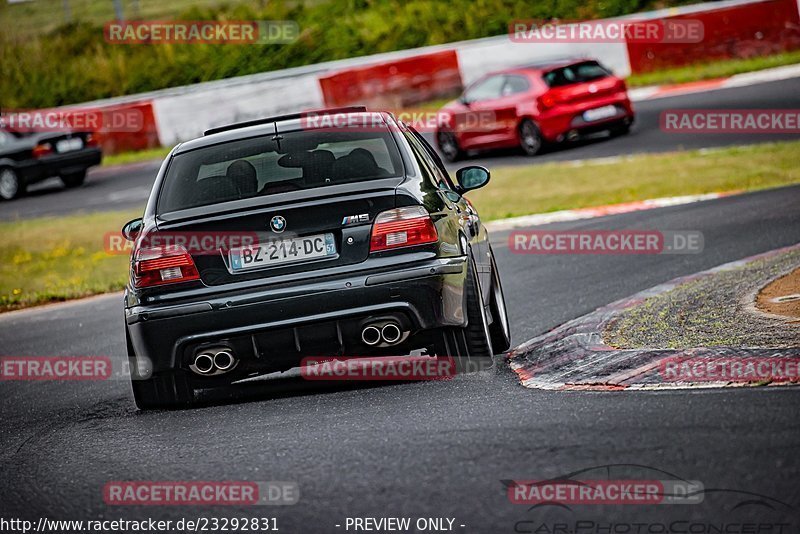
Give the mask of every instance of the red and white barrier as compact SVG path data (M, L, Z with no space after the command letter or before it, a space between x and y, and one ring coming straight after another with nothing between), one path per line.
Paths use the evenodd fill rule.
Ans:
M702 21L705 29L704 40L694 44L625 42L599 43L516 43L507 35L349 59L168 89L85 104L80 107L125 109L129 107L141 111L147 119L141 132L101 133L104 149L109 153L161 145L168 146L202 135L204 130L216 126L291 112L358 103L372 107L395 108L455 93L487 72L566 57L594 57L621 76L698 61L732 57L744 57L800 48L800 18L797 0L726 0L636 14L614 20L668 20L693 19Z
M732 58L744 58L772 54L800 48L800 17L797 0L766 0L729 5L719 4L714 8L700 12L693 10L659 18L666 20L696 20L702 23L704 30L703 40L696 43L653 43L631 42L627 44L631 71L635 73L646 72L704 61Z
M320 76L319 81L326 106L342 106L356 103L366 105L371 108L398 108L452 95L463 88L457 53L453 50L445 50L399 59L395 61L353 67Z

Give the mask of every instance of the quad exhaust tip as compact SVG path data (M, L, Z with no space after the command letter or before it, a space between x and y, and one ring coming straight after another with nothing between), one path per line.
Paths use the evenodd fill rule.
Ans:
M399 327L394 323L387 323L381 330L381 337L384 342L391 344L395 343L401 339L402 333Z
M208 374L214 371L214 358L210 354L202 353L197 355L194 362L194 366L200 374Z
M389 345L393 345L401 340L403 336L403 332L398 324L394 322L390 322L383 324L380 323L368 325L363 328L361 335L362 341L369 346L375 346L382 343Z
M229 369L234 365L235 361L234 356L228 351L224 350L219 352L214 356L213 361L215 367L221 371L225 371Z
M365 327L362 331L361 337L363 342L368 346L372 346L376 345L381 342L381 331L375 326L370 325Z
M225 372L233 368L236 363L236 359L230 350L224 349L213 352L203 352L197 355L193 363L192 370L196 373L202 375L210 375Z

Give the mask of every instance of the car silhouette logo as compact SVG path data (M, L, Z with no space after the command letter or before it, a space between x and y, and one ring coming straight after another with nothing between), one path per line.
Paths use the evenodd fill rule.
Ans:
M284 217L275 215L277 216L272 217L271 222L270 220L270 225L273 231L277 233L280 233L284 231L286 227L286 221Z

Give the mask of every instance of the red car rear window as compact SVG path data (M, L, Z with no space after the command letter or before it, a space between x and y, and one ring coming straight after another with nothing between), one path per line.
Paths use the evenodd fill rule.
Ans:
M588 61L552 70L544 74L543 78L546 84L550 87L555 87L588 82L603 78L612 75L609 71L595 61Z

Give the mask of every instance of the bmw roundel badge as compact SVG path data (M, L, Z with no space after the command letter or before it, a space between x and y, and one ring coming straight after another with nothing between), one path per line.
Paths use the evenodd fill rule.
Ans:
M277 215L271 218L270 225L272 230L277 233L280 233L284 231L286 227L286 221L284 217Z

